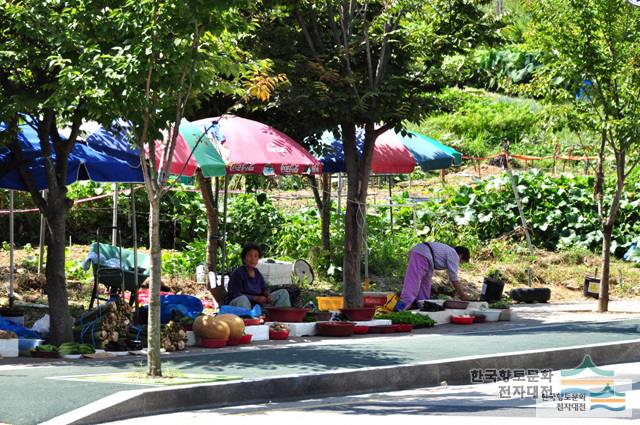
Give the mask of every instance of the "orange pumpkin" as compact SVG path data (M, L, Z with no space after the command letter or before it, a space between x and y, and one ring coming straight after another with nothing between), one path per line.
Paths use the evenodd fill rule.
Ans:
M225 321L217 320L212 316L204 315L196 317L192 328L195 335L202 338L217 339L221 339L228 340L231 332L230 328Z
M230 330L230 338L239 338L244 335L245 327L244 321L240 317L236 315L230 314L222 314L215 316L216 320L219 320L224 322L229 326Z

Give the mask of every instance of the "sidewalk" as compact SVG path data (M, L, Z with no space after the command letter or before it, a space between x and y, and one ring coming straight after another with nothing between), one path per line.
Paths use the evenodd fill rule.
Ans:
M23 424L39 423L67 413L56 423L85 423L204 406L224 405L325 394L349 394L366 391L390 390L440 384L441 379L453 384L468 383L469 369L475 367L549 368L574 367L585 353L591 353L598 364L640 360L640 301L612 303L614 312L602 315L590 312L596 304L523 305L514 307L513 321L481 324L468 326L444 325L407 334L384 336L363 336L349 339L310 337L292 340L255 343L247 346L212 349L194 348L185 353L174 353L163 357L163 369L197 373L209 373L241 376L243 380L204 385L161 388L145 386L68 380L72 376L145 370L145 358L128 357L124 359L96 361L87 360L44 362L40 359L21 358L9 363L9 359L0 360L0 422Z

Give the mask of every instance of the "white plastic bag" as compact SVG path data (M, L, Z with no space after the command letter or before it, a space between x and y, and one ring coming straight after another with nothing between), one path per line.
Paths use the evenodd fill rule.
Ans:
M44 316L35 322L31 329L39 333L43 336L47 336L49 334L50 326L50 318L49 314L45 314Z

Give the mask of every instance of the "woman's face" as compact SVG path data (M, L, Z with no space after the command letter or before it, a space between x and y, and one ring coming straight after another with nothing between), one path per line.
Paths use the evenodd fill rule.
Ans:
M259 253L256 249L252 249L248 251L243 260L245 265L246 266L254 268L257 267L258 261L260 257Z

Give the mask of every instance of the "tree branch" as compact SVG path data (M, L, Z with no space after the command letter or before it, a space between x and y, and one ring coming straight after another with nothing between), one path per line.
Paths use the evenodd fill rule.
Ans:
M299 9L296 7L293 12L295 17L297 20L302 30L303 34L312 53L313 57L318 57L318 52L315 47L313 40L309 32L305 21Z

